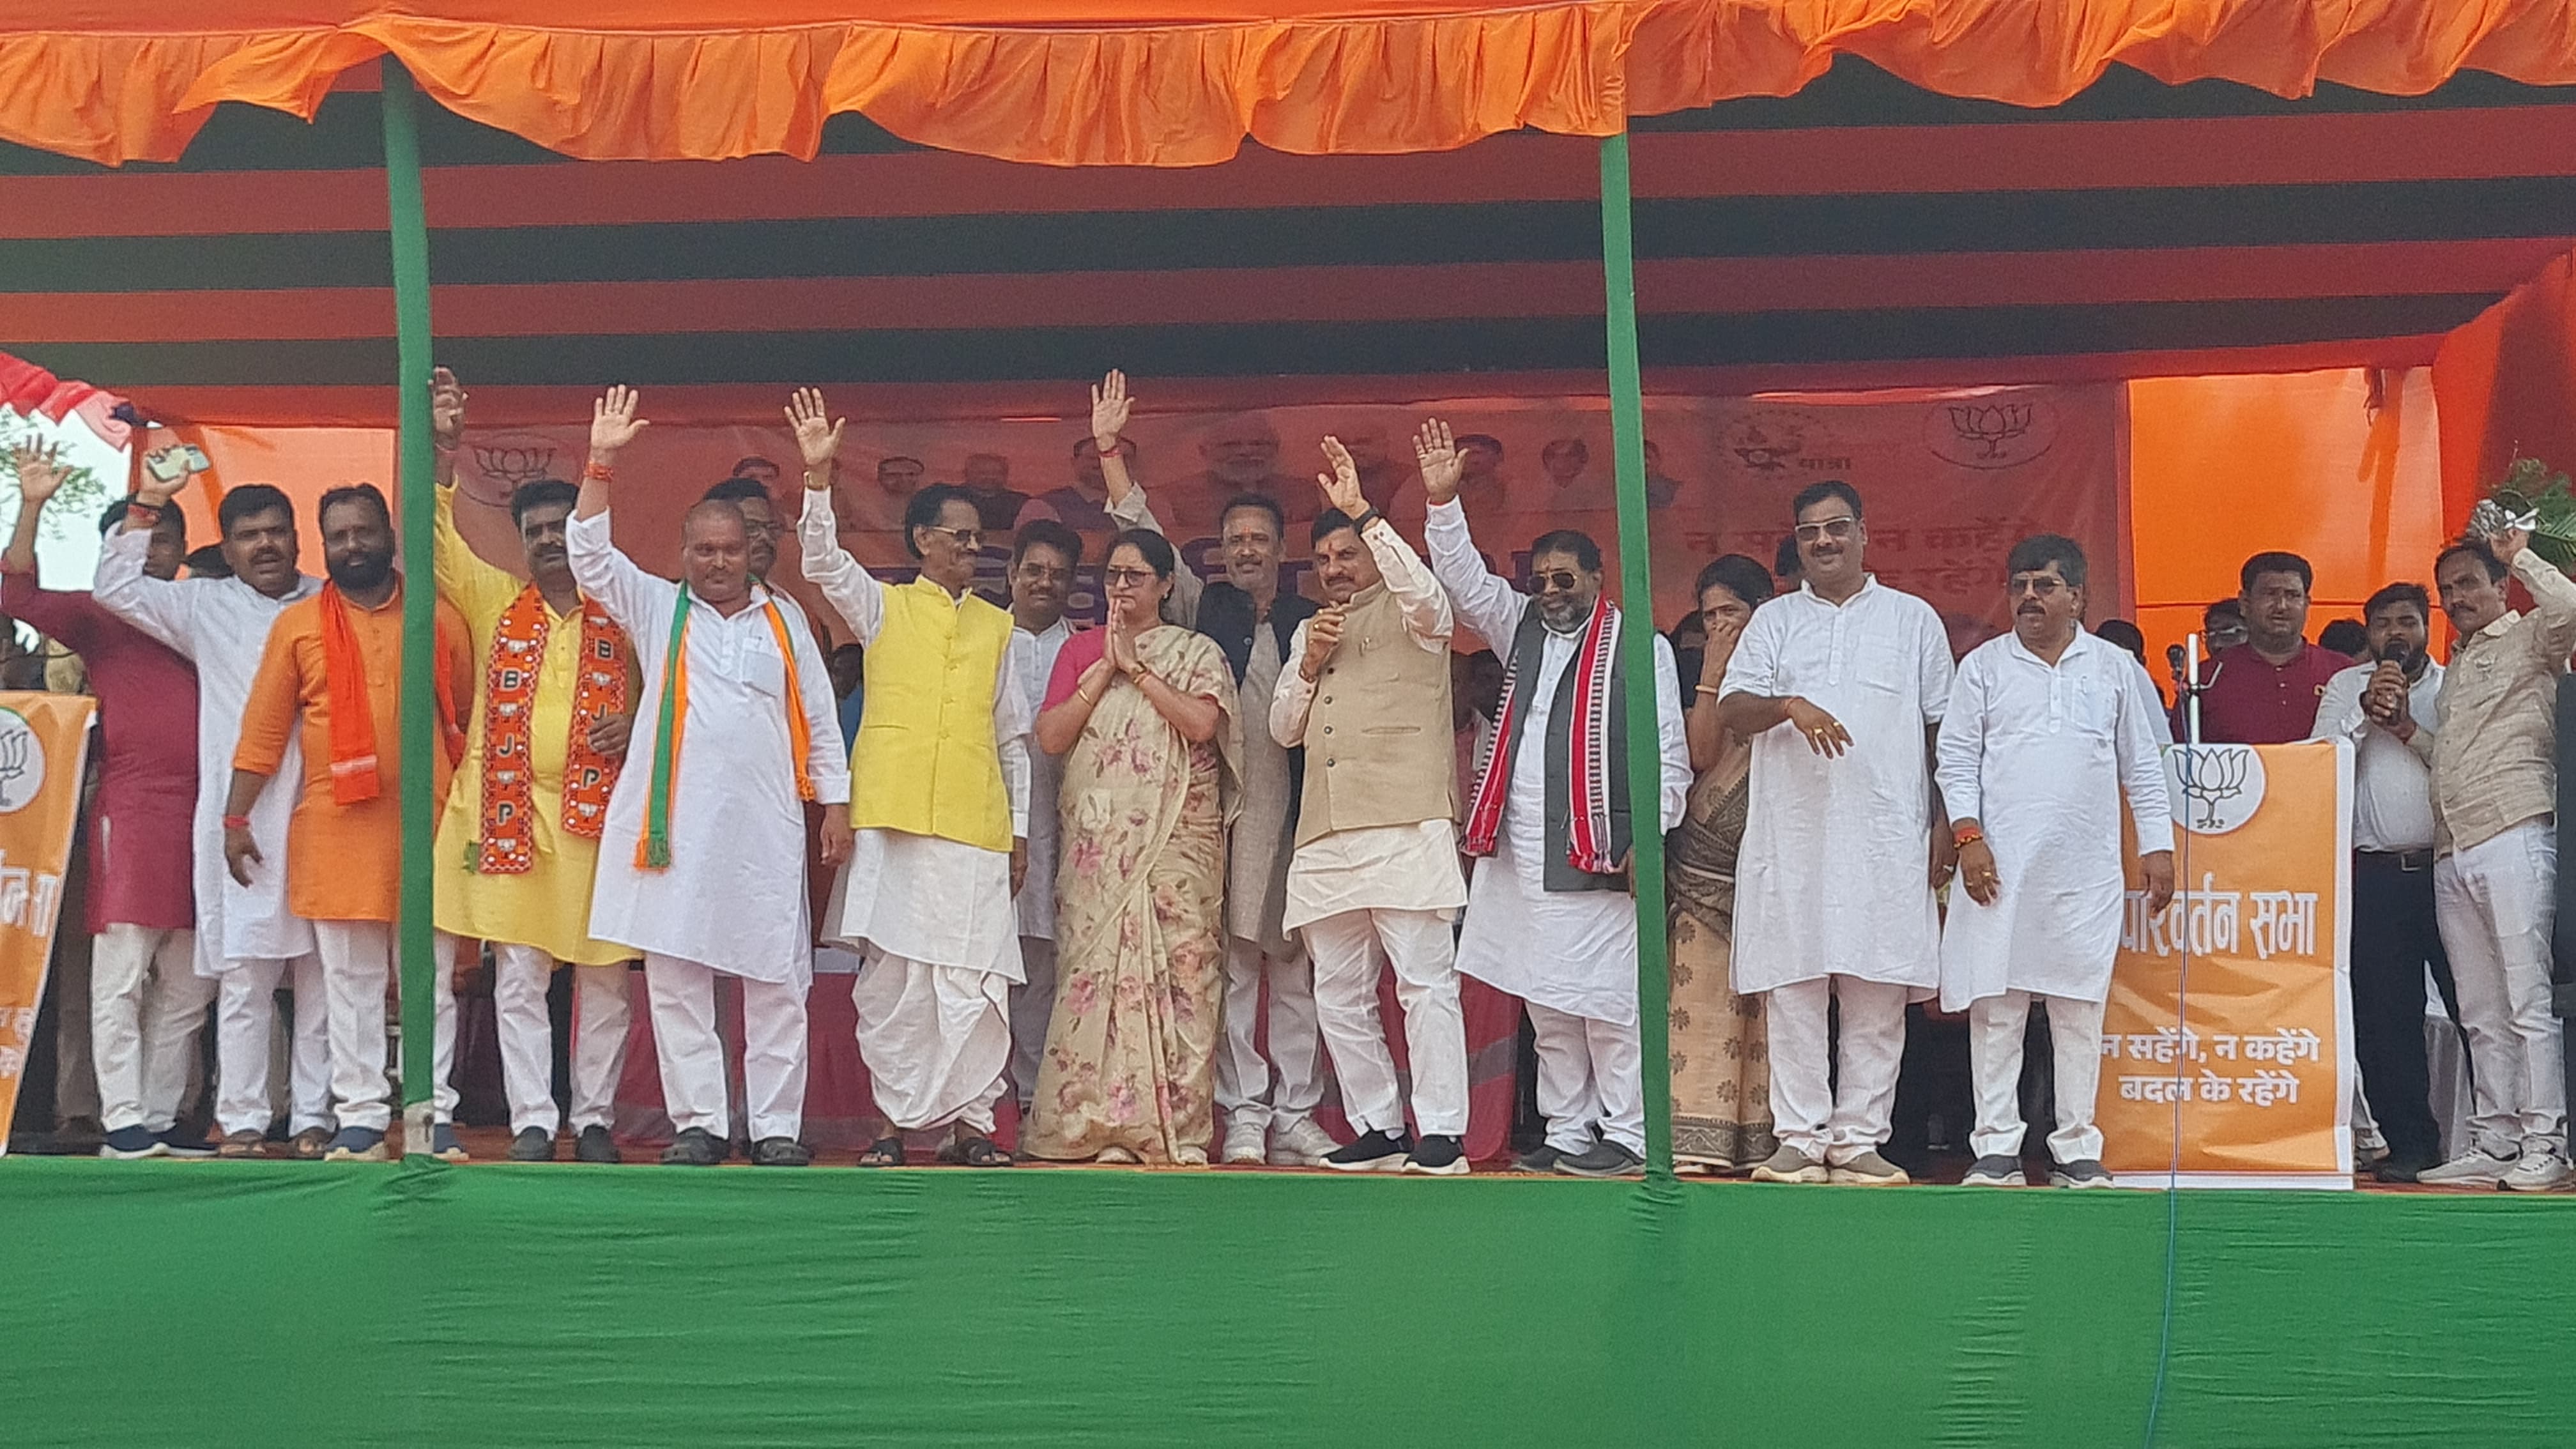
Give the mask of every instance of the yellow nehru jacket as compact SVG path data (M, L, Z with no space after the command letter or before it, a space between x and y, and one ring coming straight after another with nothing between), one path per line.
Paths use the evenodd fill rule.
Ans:
M865 651L865 711L852 755L851 824L858 829L883 829L941 838L1002 853L1013 848L1012 822L992 723L1000 672L1014 626L1011 614L970 593L960 601L927 579L884 591L885 615L881 630Z

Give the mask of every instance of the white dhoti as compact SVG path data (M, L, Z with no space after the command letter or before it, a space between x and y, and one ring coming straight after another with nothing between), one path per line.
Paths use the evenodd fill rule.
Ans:
M724 1052L716 1021L716 969L691 961L647 951L645 973L666 1109L677 1131L699 1129L721 1139L729 1137L731 1116L726 1083ZM743 1005L744 1049L743 1072L748 1128L753 1141L800 1137L808 1071L807 1000L810 976L773 983L739 977Z
M900 1131L932 1130L960 1124L978 1135L990 1136L1012 1046L1009 1024L1009 981L998 972L935 965L892 954L872 945L852 988L860 1050L871 1072L878 1109Z
M380 921L316 921L312 923L321 970L330 1054L330 1090L339 1127L383 1132L389 1129L396 1090L388 1070L386 997L395 968L394 926ZM437 1123L450 1123L458 1094L451 1083L457 1018L451 989L455 938L436 931L432 948L437 974L434 996L432 1109Z
M215 995L216 981L198 974L193 965L194 935L189 931L110 922L98 935L93 946L89 1017L101 1125L108 1132L138 1126L157 1134L172 1129L187 1084L198 1030Z

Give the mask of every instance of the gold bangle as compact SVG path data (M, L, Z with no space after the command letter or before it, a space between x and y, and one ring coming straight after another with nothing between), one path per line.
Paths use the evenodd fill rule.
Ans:
M1719 697L1722 693L1721 688L1700 683L1694 686L1695 693L1712 697Z

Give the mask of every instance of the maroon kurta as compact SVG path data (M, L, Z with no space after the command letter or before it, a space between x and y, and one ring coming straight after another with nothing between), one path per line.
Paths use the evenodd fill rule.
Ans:
M86 928L94 933L112 922L158 929L193 929L192 816L197 786L197 681L193 667L181 656L95 603L88 592L41 591L32 575L10 572L0 577L0 609L81 656L99 707L102 766L90 829Z
M2249 642L2220 650L2202 663L2201 726L2204 743L2280 744L2304 741L2313 729L2319 700L2331 676L2352 665L2350 658L2308 643L2291 662L2279 666L2264 660ZM2178 704L2171 713L2177 740L2185 738L2183 708Z

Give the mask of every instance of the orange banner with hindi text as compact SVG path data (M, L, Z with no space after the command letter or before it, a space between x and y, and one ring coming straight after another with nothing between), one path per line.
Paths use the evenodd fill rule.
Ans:
M9 692L0 694L0 1153L5 1153L7 1137L32 1041L61 903L62 889L80 804L89 726L97 706L87 696Z

